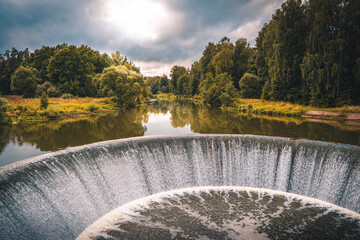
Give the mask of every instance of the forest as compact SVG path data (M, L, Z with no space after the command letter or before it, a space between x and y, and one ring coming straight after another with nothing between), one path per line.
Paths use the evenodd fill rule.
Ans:
M352 0L311 0L307 1L295 0L287 0L273 15L271 20L262 27L256 39L256 46L252 49L246 39L238 39L235 44L231 43L229 38L225 37L215 44L211 42L206 46L200 59L194 62L189 69L181 66L172 66L169 87L160 82L161 77L155 77L149 80L153 94L158 91L167 92L190 97L196 95L200 95L204 102L214 106L229 105L234 97L249 98L260 98L264 100L281 101L321 107L329 107L349 105L358 105L360 101L360 1Z
M143 102L151 96L160 93L172 93L179 96L201 98L204 103L215 107L230 106L235 98L251 98L275 101L283 101L320 107L329 107L360 104L360 1L354 0L287 0L273 15L271 20L262 27L257 36L255 46L251 47L245 38L240 38L233 43L226 36L217 43L209 42L203 51L201 58L188 68L176 65L171 68L170 79L165 75L161 76L147 77L142 76L138 67L117 52L110 55L99 52L83 45L79 47L62 43L54 47L45 46L30 53L28 49L20 51L14 48L0 55L0 94L5 95L21 95L25 98L40 97L43 93L50 97L113 97L120 106L131 107ZM0 115L4 113L3 102L0 102Z
M71 98L75 96L80 97L112 97L116 99L119 105L128 107L134 106L148 97L147 87L143 81L143 77L140 73L140 69L125 57L121 56L119 52L113 53L110 56L106 53L101 54L87 46L83 45L79 47L73 45L61 44L54 47L45 46L30 53L28 49L20 51L14 48L0 55L0 91L2 95L11 95L9 94L21 95L25 98L39 97L44 93L50 97L54 97Z

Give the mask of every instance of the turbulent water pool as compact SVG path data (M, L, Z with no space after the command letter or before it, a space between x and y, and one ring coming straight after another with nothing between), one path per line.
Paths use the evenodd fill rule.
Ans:
M236 186L271 189L305 196L328 202L350 210L358 214L360 210L359 196L360 192L360 148L355 146L296 139L246 135L186 135L188 136L142 137L101 142L83 146L70 148L6 166L0 169L0 235L5 239L74 239L85 229L105 214L129 202L158 193L182 188L208 186ZM359 228L349 223L351 236L358 234ZM261 234L270 234L263 229ZM283 208L290 204L278 205ZM288 201L285 196L282 201Z
M197 187L164 192L130 202L114 210L102 217L86 229L76 240L132 239L249 239L255 240L271 239L358 239L360 226L360 214L348 210L325 202L298 195L266 189L235 187Z

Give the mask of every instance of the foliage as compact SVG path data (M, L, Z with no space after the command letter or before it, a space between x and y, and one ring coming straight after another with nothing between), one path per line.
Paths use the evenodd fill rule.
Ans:
M235 45L231 43L229 38L224 37L216 44L210 42L203 52L202 56L199 61L194 62L189 70L182 66L174 66L171 70L170 91L176 95L180 95L188 97L194 96L198 94L202 96L204 102L213 106L230 105L232 101L232 98L236 96L239 88L238 82L249 68L250 59L252 59L252 72L254 67L254 49L250 47L246 40L242 38L236 41Z
M95 74L95 66L96 56L93 50L85 46L78 47L71 45L61 49L55 50L54 56L50 57L48 68L48 76L51 82L57 86L61 94L65 93L69 93L78 96L94 96L96 91L92 83L92 78Z
M11 90L17 94L21 95L25 98L27 98L34 97L36 92L37 84L39 80L37 76L38 73L36 69L32 68L28 68L21 66L12 74L11 79Z
M203 98L204 103L209 104L215 107L225 106L229 106L232 102L234 97L236 97L236 90L233 85L232 80L230 75L226 73L217 74L214 79L211 73L208 73L205 78L200 85L200 92Z
M12 50L6 50L4 54L0 54L0 94L7 95L7 94L11 94L11 76L29 54L29 50L27 49L20 51L15 48L10 49Z
M173 93L178 94L178 83L179 79L183 74L187 74L187 72L188 72L186 68L182 66L178 66L176 65L172 67L170 73L170 82L171 88Z
M46 121L51 119L74 118L81 116L93 114L94 111L97 111L97 113L106 112L114 110L116 106L113 102L106 98L73 98L69 99L53 98L49 98L49 106L45 109L41 109L39 99L23 99L19 97L12 96L6 99L8 103L7 113L15 123L20 121L25 122L42 121Z
M74 98L74 95L67 93L63 94L62 94L60 98L65 99L70 99Z
M6 114L7 106L8 104L6 100L2 98L0 98L0 125L3 125L7 123L8 121L6 119L7 115Z
M44 91L50 97L59 97L60 94L58 89L51 83L47 81L42 84L37 85L36 94L36 96L41 96L41 95Z
M143 79L141 75L125 66L121 65L117 66L113 66L104 69L102 74L100 78L100 88L102 95L110 97L115 96L119 105L127 107L135 107L136 103L140 103L141 99L141 90L143 83Z
M245 73L245 74L241 79L239 82L240 92L240 96L243 98L257 98L257 99L261 98L262 90L264 84L260 77L250 73Z
M41 109L45 109L46 110L49 104L49 102L48 95L44 92L43 91L40 99L40 107Z
M277 10L272 19L259 33L257 40L257 50L255 63L258 69L258 74L265 82L262 99L282 100L318 106L332 106L356 103L360 102L360 84L356 79L358 66L356 64L359 57L358 49L360 34L359 22L360 17L359 12L360 5L358 1L348 0L311 0L305 3L300 0L288 0Z
M144 81L146 85L150 87L151 89L151 93L153 94L157 94L160 92L164 93L168 93L169 91L169 80L167 76L165 75L161 76L146 77Z
M261 91L261 98L265 100L282 101L326 107L347 105L360 103L360 11L360 2L355 0L311 0L307 1L295 0L287 0L273 15L271 20L263 26L256 39L256 48L251 48L245 38L238 39L235 44L231 43L229 38L225 37L215 44L210 42L205 48L200 59L193 63L189 72L185 67L174 66L171 71L171 86L170 91L176 95L194 96L200 94L205 102L218 106L225 104L219 100L222 94L224 99L228 99L230 95L225 95L218 88L217 76L224 74L232 81L233 85L244 98L258 98ZM184 75L183 79L179 82L179 78Z

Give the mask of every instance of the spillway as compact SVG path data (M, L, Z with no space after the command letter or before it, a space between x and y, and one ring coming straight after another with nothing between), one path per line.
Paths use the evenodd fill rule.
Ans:
M106 213L128 202L157 193L175 189L200 186L241 186L273 189L302 195L326 201L360 213L360 148L355 146L295 139L245 135L189 135L187 136L143 137L102 142L63 150L6 166L0 169L0 236L4 239L74 239L87 227Z

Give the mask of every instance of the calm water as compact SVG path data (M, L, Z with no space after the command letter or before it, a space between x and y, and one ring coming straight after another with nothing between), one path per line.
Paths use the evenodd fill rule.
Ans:
M232 113L215 109L202 108L187 102L163 102L148 106L125 111L125 110L112 113L105 116L98 116L82 120L63 122L52 122L45 124L27 126L25 125L0 128L0 166L2 166L37 155L71 146L77 146L107 140L148 135L159 135L202 133L248 134L302 138L347 144L360 145L360 128L334 126L322 123L307 122L299 119L263 118L247 116L240 113Z

